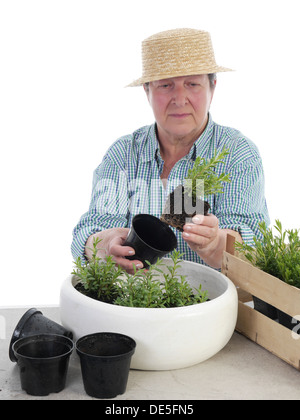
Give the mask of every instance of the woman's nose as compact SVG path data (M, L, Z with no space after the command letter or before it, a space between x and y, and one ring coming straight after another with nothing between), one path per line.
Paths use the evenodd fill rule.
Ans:
M176 104L179 107L185 106L188 102L187 95L185 88L180 86L181 87L176 87L174 91L173 92L173 98L172 103Z

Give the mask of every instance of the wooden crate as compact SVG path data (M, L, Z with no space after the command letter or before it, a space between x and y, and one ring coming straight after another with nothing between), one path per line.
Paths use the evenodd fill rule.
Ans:
M276 320L272 320L255 310L250 306L248 301L252 301L252 295L257 297L272 305L290 315L300 320L300 290L283 282L277 278L266 273L239 258L234 255L234 237L229 235L227 239L227 249L223 256L222 272L238 287L239 303L238 318L236 330L277 356L300 371L300 335L279 324Z

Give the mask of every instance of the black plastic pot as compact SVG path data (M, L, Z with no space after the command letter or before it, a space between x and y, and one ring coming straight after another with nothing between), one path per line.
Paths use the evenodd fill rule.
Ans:
M148 267L147 260L152 264L157 263L157 260L172 251L177 247L177 240L176 236L169 226L156 217L148 214L139 214L134 217L132 221L132 225L129 233L124 245L132 247L135 251L135 255L127 257L125 257L131 260L138 260L142 262L145 268Z
M73 340L73 334L60 325L44 316L41 312L34 308L31 308L24 314L18 323L12 335L12 336L9 348L9 357L12 362L17 362L16 358L12 349L13 344L19 339L25 337L41 334L52 334L63 335Z
M258 298L252 295L254 304L254 309L261 313L269 318L274 320L278 318L278 312L277 308Z
M73 341L69 338L64 336L51 334L44 334L21 338L13 344L13 351L19 367L20 373L20 377L22 389L30 395L39 396L46 396L52 393L57 393L61 391L65 388L66 378L70 356L74 347Z
M279 324L280 324L291 330L293 330L296 334L300 335L300 324L299 320L296 319L284 312L280 310L278 310L278 320Z
M76 344L76 349L80 358L82 375L85 390L88 395L95 398L112 398L125 393L129 374L131 359L135 351L136 344L133 339L125 335L114 333L103 332L85 336L78 340Z

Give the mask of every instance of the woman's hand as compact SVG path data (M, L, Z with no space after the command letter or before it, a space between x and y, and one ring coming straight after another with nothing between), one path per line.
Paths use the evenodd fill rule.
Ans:
M128 246L123 246L128 234L129 230L128 228L112 228L94 234L89 237L86 244L85 251L86 256L89 260L92 255L93 242L94 238L98 237L101 241L98 246L99 250L98 255L103 258L108 255L111 255L117 264L121 266L124 269L130 274L134 274L134 266L138 269L143 268L143 263L138 260L129 260L124 257L128 256L132 256L135 252L133 248Z
M206 215L208 216L198 215L194 216L191 223L184 225L183 239L185 240L192 250L196 252L198 256L209 265L214 268L221 268L223 253L226 248L226 242L227 234L230 233L236 237L236 240L242 242L242 238L237 232L227 229L220 229L218 218L212 214Z

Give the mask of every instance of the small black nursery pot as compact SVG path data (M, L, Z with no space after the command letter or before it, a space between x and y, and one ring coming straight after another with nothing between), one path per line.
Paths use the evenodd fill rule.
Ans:
M16 358L12 349L13 344L19 339L25 337L41 334L52 334L63 335L73 340L73 334L60 325L44 316L41 312L34 308L31 308L24 314L18 323L12 335L9 350L9 357L12 362L17 362Z
M300 335L300 323L298 319L294 318L286 313L280 310L278 310L278 323L293 331L297 334Z
M254 309L271 319L274 320L278 318L278 312L277 308L258 298L252 295L254 304Z
M129 233L124 245L129 246L135 249L135 255L126 258L133 260L140 260L146 269L148 267L147 260L152 264L156 264L157 260L172 251L177 247L177 240L176 236L169 226L156 217L148 214L139 214L134 217L132 221L132 225Z
M125 393L127 385L132 355L135 353L136 344L133 339L125 335L114 333L108 333L104 332L85 336L78 340L76 344L76 349L80 358L83 382L86 393L90 396L96 398L112 398Z
M46 396L52 393L57 393L61 391L65 388L66 379L70 356L74 348L74 343L70 338L63 336L51 334L45 334L41 335L36 335L19 339L13 345L13 351L20 370L20 377L22 389L30 395L39 396Z

